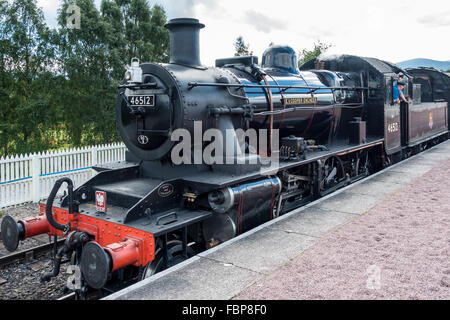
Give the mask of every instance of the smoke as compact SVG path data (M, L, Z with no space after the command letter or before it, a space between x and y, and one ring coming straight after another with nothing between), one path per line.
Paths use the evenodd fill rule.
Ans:
M344 54L331 54L323 53L319 55L318 60L323 61L334 60L343 61L343 58Z
M195 13L194 7L196 0L186 0L168 1L160 0L155 2L163 6L166 12L168 19L194 17Z
M208 13L213 14L219 12L224 9L223 8L218 0L178 0L176 1L163 2L165 3L163 5L166 10L168 19L179 18L197 18L197 10L199 6L204 6L208 8Z
M343 56L347 54L349 54L340 51L333 46L332 46L329 48L324 52L319 55L318 60L322 61L333 60L343 61Z

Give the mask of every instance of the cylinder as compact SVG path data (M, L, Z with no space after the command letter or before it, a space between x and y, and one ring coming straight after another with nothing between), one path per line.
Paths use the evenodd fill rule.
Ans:
M217 244L228 240L259 225L272 219L276 216L276 203L282 188L281 180L277 177L273 177L257 181L246 183L239 186L230 187L211 192L208 196L208 200L211 207L215 214L204 222L203 226L203 230L206 241L212 244Z

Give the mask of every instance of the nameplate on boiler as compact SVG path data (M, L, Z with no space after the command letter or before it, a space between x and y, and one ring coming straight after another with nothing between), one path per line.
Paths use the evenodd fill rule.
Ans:
M281 99L281 102L285 105L294 105L309 104L313 104L317 103L317 97L306 97L302 98L289 98Z

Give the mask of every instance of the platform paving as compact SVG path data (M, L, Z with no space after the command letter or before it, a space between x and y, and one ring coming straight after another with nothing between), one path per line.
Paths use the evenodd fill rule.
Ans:
M414 192L408 188L412 181L419 184L422 176L430 183L429 171L450 161L450 140L405 161L390 167L376 174L256 228L249 232L194 257L174 267L109 296L104 299L156 299L161 300L182 299L196 299L201 300L242 298L246 299L297 298L325 298L329 297L311 291L309 296L289 292L283 292L283 285L280 277L289 283L290 275L293 281L301 281L303 285L309 281L299 277L298 268L294 274L289 273L306 253L317 251L332 236L344 241L345 237L341 235L341 231L355 225L383 208L383 202L402 192ZM319 250L313 262L303 261L306 265L313 263L316 269L329 271L328 258L320 255ZM357 245L366 237L362 234L353 247L363 251L366 247ZM260 290L264 287L270 288L271 284L278 291L277 295L271 296L270 289ZM390 255L382 252L382 244L378 253L384 257ZM340 247L336 244L336 256L339 257ZM324 274L321 281L334 275ZM333 261L335 268L340 269L340 264ZM344 295L340 298L351 298L355 295ZM447 283L448 279L444 275L442 282ZM361 274L361 270L352 270L356 273ZM380 232L379 239L383 238L383 232ZM381 240L375 239L375 246ZM343 283L352 279L342 279ZM401 252L408 252L407 247ZM408 194L412 200L414 195ZM414 221L415 225L421 221ZM290 285L296 288L295 283Z

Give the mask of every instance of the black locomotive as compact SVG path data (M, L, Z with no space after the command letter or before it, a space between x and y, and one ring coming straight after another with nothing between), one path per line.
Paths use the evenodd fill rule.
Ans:
M445 101L423 98L427 93L421 80L391 64L377 59L347 56L311 61L298 70L295 51L286 46L272 46L264 52L260 66L256 56L218 59L215 67L204 67L199 60L199 30L205 26L194 19L173 19L165 25L170 31L171 58L169 64L133 62L119 90L116 109L118 129L128 149L126 161L95 168L99 174L74 190L70 179L59 179L38 216L16 222L10 216L2 220L3 241L8 250L16 250L19 240L43 233L67 237L65 245L56 253L54 271L41 277L45 282L58 273L62 256L67 255L81 270L80 286L74 288L81 297L91 289L110 289L114 282L148 277L193 255L197 252L214 246L267 221L372 173L379 169L448 138L448 83L442 87L446 92ZM394 104L392 94L393 86L399 72L404 72L408 83L404 93L414 100L411 104ZM214 161L206 162L198 154L210 146L213 139L205 139L210 128L223 135L223 140L214 153ZM191 149L178 149L181 135L176 134L179 129L194 136ZM251 144L249 135L240 138L237 132L258 131L258 145ZM68 194L55 200L58 189L65 182L69 183ZM173 160L174 154L181 159L180 164Z

